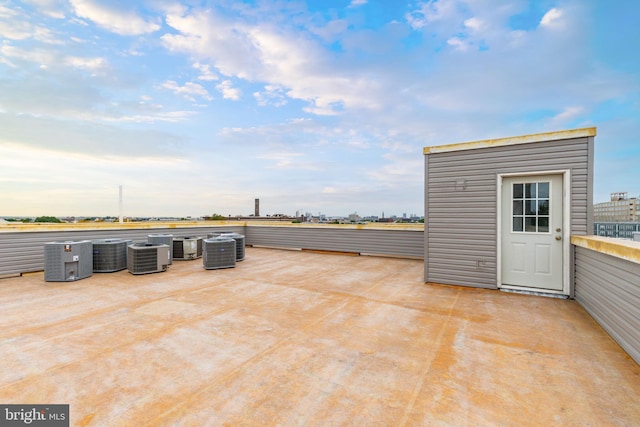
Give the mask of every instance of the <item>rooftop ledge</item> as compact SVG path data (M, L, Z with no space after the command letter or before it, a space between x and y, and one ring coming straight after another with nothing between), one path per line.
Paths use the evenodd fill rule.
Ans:
M636 263L640 263L640 242L599 236L571 236L571 243L576 246L581 247Z
M314 228L350 229L361 230L393 230L424 231L424 223L377 223L355 224L332 224L298 223L271 221L223 221L193 221L165 222L161 221L145 222L107 223L99 222L77 223L62 223L0 224L0 232L29 232L52 231L77 231L91 229L107 230L130 229L152 229L209 228L219 226L235 226L242 227L246 226Z
M440 153L459 151L492 147L497 147L529 143L585 137L591 137L596 136L596 127L589 127L569 130L557 131L502 138L474 141L435 146L424 147L423 154Z

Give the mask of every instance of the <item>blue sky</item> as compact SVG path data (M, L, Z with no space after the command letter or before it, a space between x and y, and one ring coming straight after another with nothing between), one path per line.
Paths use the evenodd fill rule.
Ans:
M424 1L323 0L311 1L32 0L20 2L0 0L0 215L118 215L118 185L123 187L125 216L197 216L214 213L232 215L253 213L253 198L261 198L261 214L306 212L338 215L423 214L423 147L427 146L584 127L597 126L594 201L606 201L613 191L628 191L631 197L640 195L640 56L638 52L640 1L556 1L436 0Z

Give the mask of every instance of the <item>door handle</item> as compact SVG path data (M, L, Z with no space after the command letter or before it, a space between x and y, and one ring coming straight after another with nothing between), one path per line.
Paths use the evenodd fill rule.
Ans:
M562 237L560 236L555 236L555 240L559 240L558 241L562 239Z

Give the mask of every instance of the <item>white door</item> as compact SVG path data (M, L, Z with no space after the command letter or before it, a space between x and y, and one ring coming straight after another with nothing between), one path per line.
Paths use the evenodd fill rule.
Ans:
M503 285L508 285L559 291L563 290L563 179L563 175L547 175L549 176L505 177L502 184L501 230L501 281Z

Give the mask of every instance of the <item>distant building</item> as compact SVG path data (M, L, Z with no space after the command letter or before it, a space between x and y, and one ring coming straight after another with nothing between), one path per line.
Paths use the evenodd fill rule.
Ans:
M383 223L393 223L395 222L394 218L387 218L381 217L383 218L378 219L378 222Z
M616 192L611 194L611 200L607 202L598 203L594 205L594 222L640 222L640 199L635 197L629 198L627 192Z

